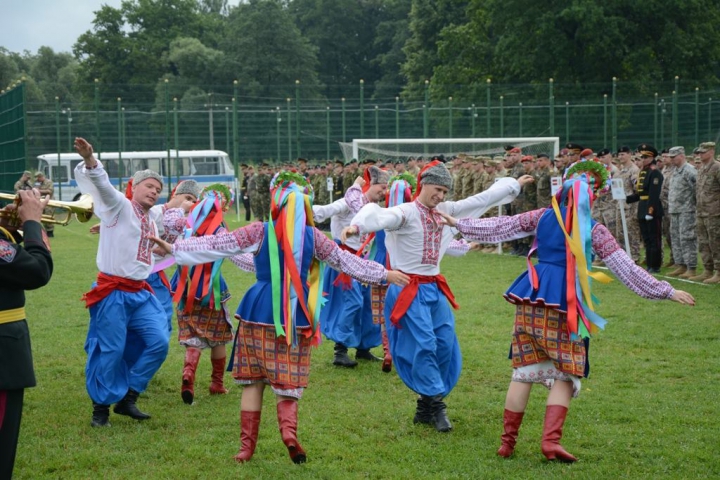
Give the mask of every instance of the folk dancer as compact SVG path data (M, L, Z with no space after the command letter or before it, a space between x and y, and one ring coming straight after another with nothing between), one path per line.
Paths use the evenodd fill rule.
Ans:
M165 360L168 350L167 323L157 321L166 317L163 308L146 281L153 268L152 242L146 237L157 234L156 222L150 213L162 190L162 178L155 172L147 169L134 174L133 199L129 200L113 187L101 162L95 159L91 145L82 138L75 138L75 148L84 160L75 167L75 174L80 190L93 196L94 212L101 220L101 230L97 258L99 272L96 286L83 297L91 317L85 347L88 357L86 368L86 387L93 404L92 426L98 427L109 426L109 405L115 403L114 412L140 421L151 417L137 408L136 402L139 394L145 390L150 380ZM141 352L134 365L129 366L123 357L129 332L135 332L137 341L142 342Z
M271 222L253 223L229 233L179 240L173 246L153 237L167 252L173 254L179 264L199 264L222 257L238 257L241 253L255 252L254 258L257 281L245 294L236 312L240 321L235 340L232 365L234 379L244 386L241 401L241 448L235 459L239 462L249 461L254 454L260 422L264 387L268 383L277 397L277 416L282 439L294 463L304 463L308 457L297 439L298 402L308 384L311 347L320 342L319 322L323 290L321 262L342 270L360 282L407 284L408 277L398 272L388 271L375 262L366 261L341 249L314 226L312 211L312 189L305 178L294 172L280 172L272 181Z
M454 317L449 305L459 308L445 279L440 273L439 265L455 233L453 229L445 227L438 211L463 216L479 217L489 208L512 201L518 194L522 185L533 180L530 176L501 180L484 192L456 202L442 202L452 186L452 177L443 163L434 161L427 164L418 175L418 188L414 201L385 209L374 203L369 203L352 219L351 225L342 232L343 241L350 236L386 230L385 242L392 268L408 274L412 280L407 287L389 286L385 301L385 318L391 353L399 376L408 387L419 395L414 422L434 425L437 431L446 432L452 429L443 400L452 390L458 380L462 364L459 345L454 326Z
M690 305L695 304L692 296L652 277L630 259L605 226L592 220L590 212L597 191L603 187L608 178L608 172L601 163L594 161L577 162L568 169L563 187L553 199L553 207L540 209L515 216L486 219L445 219L451 225L455 225L465 238L493 242L535 235L537 239L532 250L537 252L538 265L528 264L528 270L518 277L505 294L506 301L516 305L515 327L511 345L513 372L507 394L503 418L504 430L498 456L507 457L512 456L532 385L537 382L550 389L546 408L541 447L542 452L549 461L573 462L577 459L559 444L571 398L580 394L581 379L589 374L588 350L590 334L607 323L595 312L590 287L592 279L604 282L611 280L602 273L592 271L592 250L600 257L608 268L629 288L642 297L656 300L667 299Z

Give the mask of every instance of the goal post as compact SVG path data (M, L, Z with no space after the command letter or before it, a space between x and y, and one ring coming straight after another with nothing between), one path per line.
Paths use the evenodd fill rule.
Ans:
M383 160L400 159L411 157L430 157L441 154L447 157L455 156L461 153L474 156L492 156L505 153L504 146L511 145L522 148L523 154L534 155L542 153L549 154L553 159L559 152L559 137L506 137L502 138L447 138L425 139L355 139L351 142L339 142L346 161L354 159L361 161L367 158Z

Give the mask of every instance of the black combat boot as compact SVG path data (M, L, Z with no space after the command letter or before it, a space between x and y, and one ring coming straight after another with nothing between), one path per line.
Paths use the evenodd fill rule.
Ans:
M419 396L417 399L417 406L415 415L413 421L413 423L431 424L432 422L431 397L423 396Z
M442 395L437 395L432 397L425 397L426 401L429 402L432 415L432 423L437 431L442 432L447 432L451 430L452 426L446 414L446 405L442 400Z
M115 413L129 416L134 419L139 420L145 420L151 418L151 416L141 411L137 408L136 403L139 393L131 389L130 389L122 400L116 404L113 410Z
M333 365L340 366L348 368L353 368L357 366L357 362L351 359L348 355L348 349L343 345L339 343L336 343L334 349L334 358Z
M109 405L104 405L98 404L93 402L93 412L91 424L92 427L110 427L109 418Z

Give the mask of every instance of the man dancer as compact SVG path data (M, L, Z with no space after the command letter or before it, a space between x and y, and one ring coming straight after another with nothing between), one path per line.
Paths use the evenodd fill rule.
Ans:
M138 171L133 178L131 201L113 187L103 166L93 155L92 146L82 138L75 138L75 148L84 160L75 167L75 174L80 190L93 196L95 213L101 220L101 232L97 256L98 276L97 285L83 297L91 316L85 348L88 355L86 370L86 386L93 405L92 427L109 426L109 404L116 403L114 412L140 420L151 418L136 407L138 394L145 390L150 380L165 360L168 350L167 324L157 320L166 317L162 307L146 281L153 268L152 244L147 237L158 233L155 222L150 213L162 190L162 178L151 170ZM129 332L133 332L144 346L134 365L129 368L123 357Z
M369 286L364 286L347 276L342 275L331 268L326 268L323 285L328 291L327 301L321 313L320 324L323 334L335 343L333 365L351 368L357 366L357 362L352 360L347 354L348 348L356 348L356 359L375 361L382 360L372 354L370 349L381 344L381 332L380 325L373 324L371 293ZM333 238L339 243L342 230L349 225L353 216L367 203L376 203L384 199L389 177L387 172L371 165L368 169L369 181L363 187L363 194L353 196L351 190L361 188L356 184L349 189L345 197L325 206L315 205L313 211L315 222L320 223L331 217L331 231ZM340 248L355 254L361 246L361 240L354 238L347 244L343 244ZM347 201L354 197L357 201Z
M452 187L452 178L444 163L433 161L420 171L418 189L414 201L385 209L375 204L367 204L354 218L342 234L343 240L359 233L364 234L381 230L386 230L385 240L391 267L410 275L410 283L404 288L388 287L385 308L385 317L391 352L399 376L409 388L419 394L414 422L434 425L437 431L446 432L452 429L443 400L451 391L457 382L461 368L461 356L454 325L454 317L448 302L457 308L453 295L439 269L440 262L454 236L454 230L446 228L439 212L477 218L490 208L510 201L517 196L522 186L533 179L529 176L501 180L484 192L456 202L442 202Z

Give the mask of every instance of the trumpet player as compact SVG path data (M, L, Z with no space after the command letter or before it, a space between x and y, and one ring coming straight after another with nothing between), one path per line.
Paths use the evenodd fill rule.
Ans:
M157 319L166 317L163 308L146 281L153 268L152 244L147 237L159 233L150 209L155 205L162 190L162 178L155 172L147 169L134 174L131 200L113 187L101 162L94 158L92 146L83 138L75 138L75 149L84 160L75 167L75 177L82 192L91 194L94 200L94 211L101 221L100 240L96 259L99 272L96 286L83 297L90 312L90 322L85 347L87 355L86 374L86 387L93 404L92 427L109 427L109 407L114 403L114 413L145 421L151 416L141 411L136 404L138 395L142 393L167 356L168 348L167 325ZM131 342L142 342L142 345L128 345L140 352L135 362L129 366L123 356L129 337Z
M5 215L13 211L22 223L24 245L16 244L20 240L16 231L18 227L10 224L7 216L0 217L0 478L12 478L23 405L24 389L36 385L33 366L29 332L25 314L25 291L40 288L49 282L54 267L40 222L47 200L41 200L38 190L20 190L19 195L22 202L20 206L11 205L5 208Z

